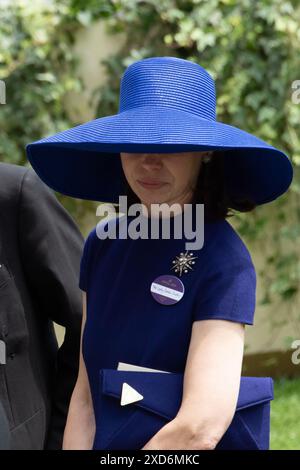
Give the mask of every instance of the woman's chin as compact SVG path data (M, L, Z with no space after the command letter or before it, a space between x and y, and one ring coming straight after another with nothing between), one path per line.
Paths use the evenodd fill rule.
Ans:
M145 191L141 192L143 191L136 192L136 194L140 201L144 203L145 205L156 204L160 204L164 203L168 201L168 197L164 193L163 191L159 192L158 190L153 191L149 190L145 190Z

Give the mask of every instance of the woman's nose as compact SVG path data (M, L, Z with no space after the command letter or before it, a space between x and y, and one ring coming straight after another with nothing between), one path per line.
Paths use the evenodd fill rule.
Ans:
M147 168L153 169L154 168L161 168L162 164L162 159L160 155L152 154L144 154L143 153L141 162L144 167Z

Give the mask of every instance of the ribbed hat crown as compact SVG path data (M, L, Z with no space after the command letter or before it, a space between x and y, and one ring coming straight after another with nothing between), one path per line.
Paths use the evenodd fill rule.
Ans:
M193 62L178 58L172 57L155 57L143 59L132 64L126 69L121 79L120 92L119 113L128 110L144 106L165 107L169 107L195 115L210 120L216 120L216 101L215 84L213 79L209 73L201 66Z

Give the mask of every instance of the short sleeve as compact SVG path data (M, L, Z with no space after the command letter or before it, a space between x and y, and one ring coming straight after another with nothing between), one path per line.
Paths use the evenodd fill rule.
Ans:
M79 284L79 286L81 290L86 291L87 289L87 283L89 267L89 263L91 247L92 232L90 232L84 243L82 254L80 262Z
M193 313L193 320L214 319L221 319L253 325L256 302L256 275L255 268L252 261L251 256L240 256L232 254L232 256L227 256L215 264L215 269L210 270L210 274L204 277L197 290Z
M91 275L93 266L93 259L96 258L100 248L102 246L101 235L102 232L108 226L108 219L104 218L98 222L97 226L94 227L88 235L85 241L80 262L79 285L80 289L86 292L88 285L88 280ZM109 220L113 220L112 216Z

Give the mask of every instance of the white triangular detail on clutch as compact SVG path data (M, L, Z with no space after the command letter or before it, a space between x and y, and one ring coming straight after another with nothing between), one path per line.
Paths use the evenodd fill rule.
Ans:
M132 387L124 381L122 388L121 399L120 405L123 406L143 399L144 397Z

